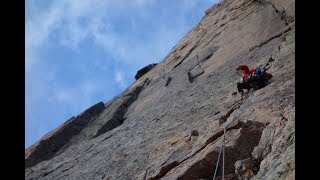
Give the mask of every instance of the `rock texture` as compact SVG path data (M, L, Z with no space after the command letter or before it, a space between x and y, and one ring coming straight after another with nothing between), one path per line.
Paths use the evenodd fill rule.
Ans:
M145 74L149 71L155 66L158 64L156 63L152 63L154 64L150 64L141 69L136 73L135 78L136 80L143 76Z
M221 163L217 164L217 159L225 125L229 124L226 135L225 179L295 179L295 173L295 13L293 0L225 0L208 9L199 23L186 34L161 62L140 77L122 93L104 105L102 112L85 124L79 132L71 134L56 152L48 158L40 158L37 163L27 163L28 157L39 157L37 151L27 149L25 176L29 179L139 179L212 179L215 167L218 166L217 179L221 179ZM273 76L269 84L262 89L245 92L244 97L237 93L236 84L240 80L234 69L240 64L246 64L252 67L266 68ZM50 144L42 147L38 141L31 149L50 150ZM46 139L55 136L49 132ZM60 127L67 127L66 123Z
M76 117L72 117L63 124L57 128L47 134L43 137L36 143L30 147L25 151L25 166L26 168L34 165L44 160L47 160L53 157L58 150L62 147L75 135L81 132L81 131L87 124L95 119L98 115L105 108L104 103L100 102L91 107Z

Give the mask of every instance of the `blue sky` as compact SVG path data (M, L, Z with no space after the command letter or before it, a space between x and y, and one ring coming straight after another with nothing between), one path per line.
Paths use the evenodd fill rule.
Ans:
M94 104L101 101L105 103L120 93L134 81L134 76L139 69L151 63L160 62L176 44L193 26L197 24L204 15L205 11L219 0L124 0L29 0L26 1L25 58L26 65L25 88L25 148L29 147L47 133L60 125L72 116L76 116Z

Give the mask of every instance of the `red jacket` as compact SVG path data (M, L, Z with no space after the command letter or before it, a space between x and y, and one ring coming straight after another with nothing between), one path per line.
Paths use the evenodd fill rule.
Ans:
M239 65L237 69L240 69L242 71L243 77L244 78L246 78L253 73L255 69L251 69L250 71L247 65Z

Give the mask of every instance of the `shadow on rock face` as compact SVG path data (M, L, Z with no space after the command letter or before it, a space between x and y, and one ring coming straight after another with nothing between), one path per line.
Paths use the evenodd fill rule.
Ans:
M230 179L238 179L238 177L235 173L235 169L234 164L239 160L250 158L252 158L251 154L255 146L257 146L260 140L262 132L265 126L264 124L257 122L249 121L244 123L240 132L240 134L236 141L236 143L232 146L227 146L225 149L225 178ZM196 179L212 179L214 175L215 170L219 153L218 151L211 151L202 159L194 164L181 176L177 179L185 180ZM222 171L222 160L220 157L220 163L219 163L217 172L216 179L221 179Z
M136 80L143 76L145 74L149 71L155 66L158 64L156 63L152 63L154 64L150 64L141 69L136 73L135 78Z

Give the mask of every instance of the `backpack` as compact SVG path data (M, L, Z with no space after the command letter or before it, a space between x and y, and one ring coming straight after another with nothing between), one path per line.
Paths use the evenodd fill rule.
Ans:
M258 66L256 69L255 67L254 76L255 76L265 82L267 82L272 76L271 74L266 72L266 70L264 70L262 71Z

